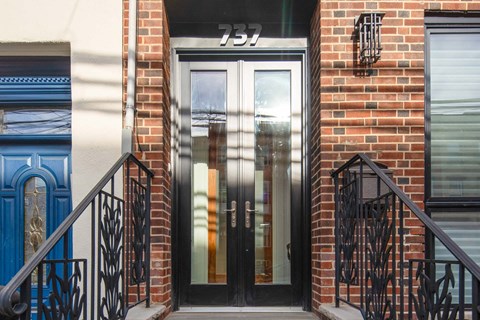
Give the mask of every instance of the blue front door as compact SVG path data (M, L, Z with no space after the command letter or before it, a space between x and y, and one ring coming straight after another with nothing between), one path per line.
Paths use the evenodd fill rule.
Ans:
M54 139L39 136L32 140L21 139L17 140L0 141L0 281L0 285L5 285L25 263L71 211L72 206L71 201L70 175L71 171L70 141ZM48 257L54 259L63 256L63 244L59 244Z

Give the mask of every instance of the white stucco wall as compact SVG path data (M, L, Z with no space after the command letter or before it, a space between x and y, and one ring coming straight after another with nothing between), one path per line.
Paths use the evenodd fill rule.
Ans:
M122 95L122 0L2 0L0 6L0 54L63 55L71 55L72 99L72 184L73 206L75 207L121 155ZM90 224L88 219L83 219L74 232L75 251L82 250L83 243L77 239L89 237Z

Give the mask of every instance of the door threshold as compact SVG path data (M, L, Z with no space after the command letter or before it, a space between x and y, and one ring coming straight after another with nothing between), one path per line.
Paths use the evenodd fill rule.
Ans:
M183 313L230 313L273 313L296 312L304 312L301 307L271 307L267 306L247 307L220 307L210 306L200 307L194 306L196 307L181 306L178 311Z

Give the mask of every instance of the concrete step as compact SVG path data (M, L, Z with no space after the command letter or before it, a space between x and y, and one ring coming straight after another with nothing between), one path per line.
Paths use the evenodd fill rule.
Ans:
M151 305L151 307L150 308L146 308L144 303L140 305L133 307L135 308L130 309L127 315L126 320L155 320L162 319L163 314L166 310L165 306L159 304L157 305Z
M244 320L318 320L318 317L311 313L305 312L174 312L165 319L168 320L235 320L239 319Z
M336 308L335 305L323 304L319 307L318 311L320 315L320 320L364 320L360 312L360 311L350 306L345 304L341 304L339 308Z

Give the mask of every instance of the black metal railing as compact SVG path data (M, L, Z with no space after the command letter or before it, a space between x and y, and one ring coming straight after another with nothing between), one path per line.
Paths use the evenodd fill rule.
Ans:
M342 302L359 309L364 319L421 319L430 320L471 319L476 320L480 318L479 299L480 267L425 213L388 177L388 173L363 154L358 154L331 174L335 185L335 291L337 308ZM442 243L452 255L452 261L434 260L425 259L425 234L430 235ZM472 290L466 293L467 286Z
M0 291L0 319L124 319L129 309L144 302L149 306L150 299L150 201L152 172L131 154L124 154L98 183L37 250L31 258ZM62 243L64 249L61 256L56 256L54 248Z

